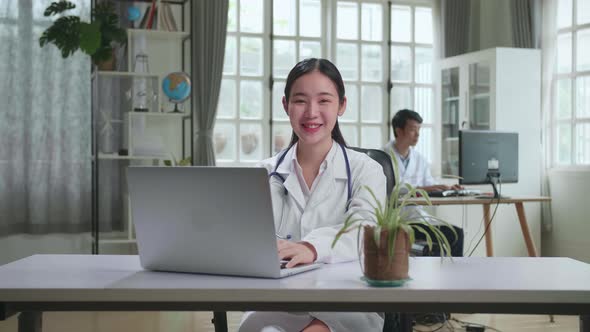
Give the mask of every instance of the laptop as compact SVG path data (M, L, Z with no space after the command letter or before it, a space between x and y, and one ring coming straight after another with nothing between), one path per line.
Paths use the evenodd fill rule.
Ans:
M131 211L137 239L140 261L143 268L150 270L274 278L280 278L317 268L323 264L316 263L286 269L279 259L267 170L263 168L181 167L132 167L127 168Z

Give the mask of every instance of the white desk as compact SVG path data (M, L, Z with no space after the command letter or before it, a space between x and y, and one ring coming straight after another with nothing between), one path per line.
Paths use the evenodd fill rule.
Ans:
M22 329L40 331L41 311L112 311L117 310L140 311L217 311L268 310L291 311L354 311L500 313L531 313L580 315L585 323L590 312L590 265L568 258L491 257L455 258L452 262L447 259L441 265L441 259L434 257L410 258L410 275L413 279L401 288L371 288L359 279L361 275L358 262L327 265L320 269L279 280L172 273L147 272L141 269L137 256L77 255L35 255L0 267L0 320L15 313L27 311L29 323L23 322ZM583 323L580 331L590 331L590 326Z

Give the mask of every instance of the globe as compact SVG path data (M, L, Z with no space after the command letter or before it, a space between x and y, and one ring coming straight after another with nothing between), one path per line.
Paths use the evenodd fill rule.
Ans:
M165 76L162 82L162 89L164 93L169 99L173 103L175 103L175 108L173 112L179 112L178 108L178 104L183 102L190 97L191 89L191 83L190 78L188 74L183 72L173 72Z

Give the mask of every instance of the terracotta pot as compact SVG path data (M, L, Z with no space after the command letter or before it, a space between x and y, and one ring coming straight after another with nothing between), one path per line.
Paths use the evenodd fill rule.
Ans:
M374 280L400 280L408 278L410 245L407 233L401 230L397 232L395 244L395 248L393 256L389 256L389 248L388 241L389 231L385 230L381 231L380 238L380 245L378 248L374 240L374 235L375 228L371 226L364 226L363 244L364 256L364 273L367 278Z

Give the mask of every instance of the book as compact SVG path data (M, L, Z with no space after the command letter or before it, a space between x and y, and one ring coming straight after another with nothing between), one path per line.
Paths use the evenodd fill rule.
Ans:
M138 28L141 29L145 29L147 24L148 17L151 10L151 5L148 5L146 10L141 20Z
M154 23L154 19L156 8L155 0L153 0L148 16L148 18L145 29L152 29Z

